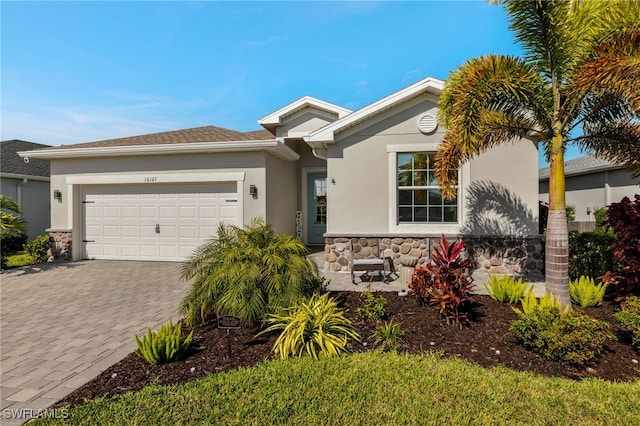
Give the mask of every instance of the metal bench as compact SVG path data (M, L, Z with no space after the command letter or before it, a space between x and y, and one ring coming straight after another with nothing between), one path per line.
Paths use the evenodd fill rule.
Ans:
M364 276L373 279L373 274L377 272L383 282L388 283L389 281L389 276L396 272L391 258L384 258L382 251L380 248L380 241L379 238L377 248L378 254L377 258L373 252L369 257L358 259L354 251L353 244L353 240L350 240L351 263L351 267L350 269L352 282L357 285L355 273L358 272L365 272L359 276L361 282L364 282Z

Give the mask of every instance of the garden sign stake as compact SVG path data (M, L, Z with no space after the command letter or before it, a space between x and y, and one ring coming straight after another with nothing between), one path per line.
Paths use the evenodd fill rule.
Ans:
M227 333L228 353L228 357L230 358L232 357L231 344L231 329L240 329L240 317L228 315L218 316L218 329L226 329Z

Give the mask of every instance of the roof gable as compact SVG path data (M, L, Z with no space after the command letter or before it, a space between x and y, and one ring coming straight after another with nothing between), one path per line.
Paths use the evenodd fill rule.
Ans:
M335 142L335 136L340 132L371 119L399 105L425 93L440 94L443 88L444 82L434 78L428 77L412 85L391 94L328 125L311 133L305 140L312 145L318 145Z
M258 120L258 123L270 131L274 131L276 127L280 126L285 118L296 113L306 108L314 108L331 113L339 119L351 113L353 111L309 96L305 96L297 100Z

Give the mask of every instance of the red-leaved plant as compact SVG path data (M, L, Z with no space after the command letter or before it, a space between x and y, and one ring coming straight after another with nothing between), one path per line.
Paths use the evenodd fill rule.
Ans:
M469 322L468 312L473 300L471 293L473 280L468 272L472 265L472 261L463 257L464 243L459 239L450 245L443 234L438 245L435 246L431 254L431 261L424 266L415 268L409 287L409 292L418 298L419 303L439 306L441 315L446 318L448 324L457 324L461 329L464 324Z
M608 284L612 284L612 294L616 301L622 301L632 295L640 295L640 194L635 194L635 200L631 201L628 197L624 197L619 203L612 203L608 210L608 223L613 229L616 235L616 241L609 248L612 252L615 260L619 263L620 269L617 273L607 272L601 279Z

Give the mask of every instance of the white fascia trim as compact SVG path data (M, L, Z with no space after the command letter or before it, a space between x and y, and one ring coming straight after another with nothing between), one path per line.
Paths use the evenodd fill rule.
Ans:
M305 107L313 107L336 114L341 118L351 113L351 110L309 96L305 96L258 120L258 124L262 125L263 127L280 125L283 117Z
M27 179L31 181L42 181L49 182L51 178L47 177L39 176L28 175L9 173L0 173L0 178L24 179Z
M430 91L435 94L439 94L442 90L444 86L444 81L429 77L412 85L385 97L326 126L313 132L304 140L311 144L319 142L330 143L335 143L335 134L345 128L367 118L372 115L385 110L416 95L426 91Z
M22 151L17 154L24 158L56 159L67 158L90 157L109 157L143 155L178 154L184 154L206 152L233 152L256 151L266 151L282 159L293 161L300 158L297 153L280 141L272 140L264 140L260 141L203 142L193 143L167 144L141 145L101 147L70 148L46 150Z
M397 172L396 168L397 160L397 153L404 152L432 152L437 151L440 143L423 143L419 144L411 144L387 145L388 159L389 187L388 197L389 201L389 232L400 235L407 234L458 234L465 216L465 207L464 203L470 183L470 165L468 161L461 165L459 173L458 210L458 223L398 223L397 218Z

